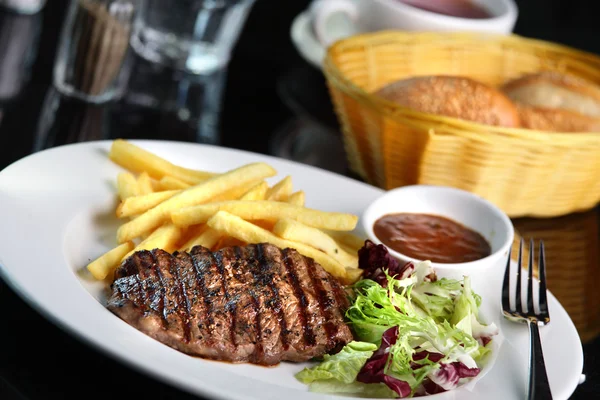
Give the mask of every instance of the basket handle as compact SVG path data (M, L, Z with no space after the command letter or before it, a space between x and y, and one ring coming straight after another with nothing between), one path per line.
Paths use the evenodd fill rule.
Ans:
M356 2L351 0L314 0L311 4L309 11L312 23L312 27L317 38L322 45L327 48L337 40L351 36L359 32L357 24L359 16L359 10Z

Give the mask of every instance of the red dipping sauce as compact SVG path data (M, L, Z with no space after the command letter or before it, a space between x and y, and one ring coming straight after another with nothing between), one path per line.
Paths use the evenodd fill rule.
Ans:
M438 263L460 263L474 261L487 257L491 254L491 246L481 234L459 223L444 217L426 214L402 213L384 215L374 223L374 233L381 242L390 248L406 256L421 260L428 260Z
M481 19L491 18L492 15L482 6L473 2L470 0L398 0L404 3L411 6L435 13L462 18Z

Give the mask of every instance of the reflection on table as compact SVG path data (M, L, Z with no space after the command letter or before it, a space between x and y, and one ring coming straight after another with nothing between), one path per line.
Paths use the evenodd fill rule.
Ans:
M600 292L596 286L600 279L599 251L600 243L599 232L600 210L596 209L554 218L541 219L531 218L521 218L512 220L519 235L525 239L534 238L538 240L543 240L546 247L546 262L548 285L549 290L554 294L573 320L584 343L592 341L600 334ZM515 260L517 255L516 244L513 253Z

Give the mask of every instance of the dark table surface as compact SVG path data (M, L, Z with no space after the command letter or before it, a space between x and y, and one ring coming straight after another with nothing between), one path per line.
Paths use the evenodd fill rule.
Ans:
M290 42L289 29L293 18L307 7L309 0L258 0L251 13L235 50L229 67L221 119L221 145L263 153L277 154L348 174L342 155L333 160L326 156L318 157L318 150L339 147L338 126L325 88L323 75L303 60ZM193 133L169 113L137 107L124 100L98 107L63 98L51 89L52 69L58 35L63 20L66 0L51 0L40 14L26 18L0 10L0 169L31 153L36 145L42 148L78 141L118 137L133 138L152 138L193 141ZM3 316L0 326L0 399L29 399L130 398L188 399L197 398L146 376L110 358L54 325L30 307L0 279L0 304ZM520 13L515 32L521 35L555 41L600 54L600 26L597 22L597 11L591 10L590 2L574 0L566 1L526 0L519 2ZM600 391L600 338L586 338L584 347L586 382L575 391L573 399L596 399ZM307 125L320 133L317 140L302 134Z

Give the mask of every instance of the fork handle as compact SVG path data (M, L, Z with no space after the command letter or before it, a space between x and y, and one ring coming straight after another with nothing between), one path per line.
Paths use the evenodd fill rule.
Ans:
M530 361L529 365L530 369L529 390L528 400L551 400L552 396L545 366L538 325L536 322L528 321L530 336Z

